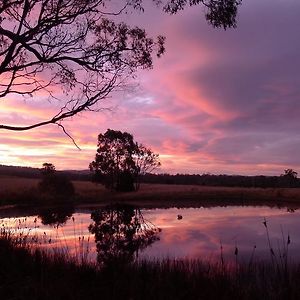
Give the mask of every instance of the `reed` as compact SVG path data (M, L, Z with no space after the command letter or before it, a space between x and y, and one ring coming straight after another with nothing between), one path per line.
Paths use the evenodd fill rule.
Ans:
M300 264L288 264L288 248L292 240L282 232L282 245L276 250L268 236L268 223L264 219L267 238L271 256L270 262L265 262L254 260L255 245L248 263L239 262L239 253L237 244L234 253L236 259L234 263L226 262L221 251L220 261L203 261L199 259L170 259L149 261L139 260L129 264L112 264L102 267L86 259L91 245L83 243L84 237L79 236L76 240L77 246L77 256L71 255L70 250L62 251L49 251L39 247L31 247L32 243L39 245L44 242L52 243L46 233L41 237L37 237L34 229L29 232L27 221L26 218L20 221L18 234L2 227L0 239L0 293L1 299L46 299L93 299L97 298L106 299L225 299L300 299ZM77 230L76 225L73 230Z

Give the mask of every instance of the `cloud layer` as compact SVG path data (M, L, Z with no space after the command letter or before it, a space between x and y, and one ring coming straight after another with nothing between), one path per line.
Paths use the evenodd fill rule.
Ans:
M86 113L65 122L66 129L71 133L83 150L79 152L57 126L49 126L28 132L18 133L4 131L0 132L0 163L9 164L39 166L45 161L50 161L56 165L58 169L85 169L95 155L97 134L109 128L130 131L137 140L146 144L161 155L163 167L161 171L187 173L199 173L280 174L284 168L290 167L300 170L300 160L297 154L300 146L300 78L299 74L300 66L300 41L298 37L300 3L293 1L268 0L263 2L256 0L243 2L239 12L238 28L226 31L214 29L205 22L201 8L190 8L175 16L168 16L157 13L154 8L150 8L142 15L129 15L125 21L132 23L142 23L151 34L163 34L167 36L166 55L155 62L154 70L138 73L139 87L130 92L114 95L102 105L106 107L113 107L113 111L106 111L98 113ZM37 98L26 101L20 99L4 99L0 104L0 122L27 124L30 119L41 120L56 111L52 104Z

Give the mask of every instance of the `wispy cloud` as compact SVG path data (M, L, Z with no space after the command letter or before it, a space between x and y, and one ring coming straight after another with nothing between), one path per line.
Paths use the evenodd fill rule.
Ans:
M300 144L300 125L299 121L300 107L300 62L298 58L300 50L300 40L298 39L300 2L292 1L268 0L263 2L257 0L245 2L241 7L237 29L224 31L211 28L203 19L202 12L195 8L189 9L174 17L146 13L137 17L133 15L128 17L129 22L140 21L154 34L162 33L167 36L167 51L164 57L156 61L153 70L140 72L138 78L141 86L114 96L101 105L114 109L98 113L86 113L65 122L65 127L74 137L83 150L78 152L67 137L54 125L23 133L0 132L0 163L6 163L28 165L38 165L50 159L59 168L87 168L88 163L93 159L96 148L97 135L109 128L129 131L134 134L135 138L161 154L163 166L161 171L192 173L212 172L216 173L271 174L280 174L285 167L300 168L300 161L297 154ZM8 99L0 103L0 122L27 124L31 121L39 121L55 113L58 107L55 103L49 103L43 97L30 99L25 102L21 99Z

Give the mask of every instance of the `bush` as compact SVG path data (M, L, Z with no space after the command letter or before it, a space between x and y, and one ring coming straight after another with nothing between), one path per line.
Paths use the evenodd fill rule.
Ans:
M73 196L75 192L74 187L72 183L67 177L63 175L59 175L55 172L52 173L44 174L43 175L43 179L39 182L38 187L40 192L49 196L52 198L62 197L67 198L69 198Z

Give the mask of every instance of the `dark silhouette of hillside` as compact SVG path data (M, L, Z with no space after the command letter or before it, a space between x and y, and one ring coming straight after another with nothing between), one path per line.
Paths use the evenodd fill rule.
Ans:
M42 177L42 173L40 168L24 167L18 166L14 166L0 165L0 176L13 176L29 178L36 178L41 179ZM80 171L76 170L65 170L63 171L57 171L57 173L66 177L71 180L78 180L87 181L91 180L91 175L89 170L84 170Z

